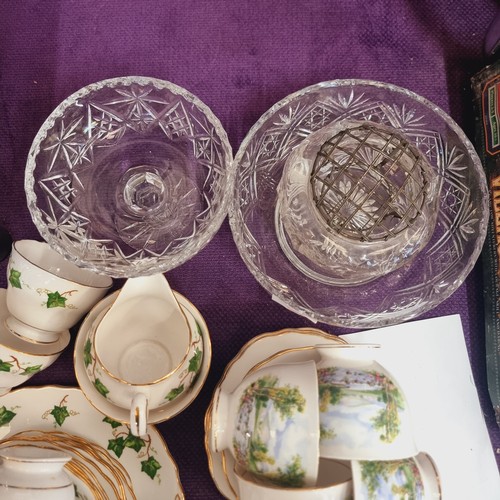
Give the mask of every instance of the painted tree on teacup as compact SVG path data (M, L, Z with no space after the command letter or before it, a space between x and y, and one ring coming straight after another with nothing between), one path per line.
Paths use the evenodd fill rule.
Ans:
M41 303L42 306L46 306L48 308L62 307L70 309L77 309L77 307L71 303L67 303L68 298L73 294L78 292L78 290L70 290L63 292L53 291L43 288L36 288L35 291L41 296L47 295L46 301ZM9 273L9 282L12 287L20 289L27 288L31 290L32 288L26 282L21 280L22 273L14 268L10 268Z
M332 419L323 419L321 416L348 399L361 401L369 399L379 403L379 412L370 419L373 429L380 430L379 439L384 442L393 442L400 432L400 420L399 411L405 408L404 399L398 388L394 384L391 379L384 374L376 371L367 371L337 367L327 367L318 370L320 405L321 433L321 439L334 440L336 436L335 429L328 424L336 421Z
M414 458L391 461L360 461L361 481L361 486L363 494L363 498L370 500L376 500L379 498L386 498L389 496L396 498L424 498L424 489L423 478Z
M236 427L237 433L233 439L233 446L237 462L246 467L250 472L254 472L264 476L272 482L282 486L299 487L304 484L305 471L302 466L300 455L293 455L285 469L267 470L266 464L273 464L277 461L261 437L265 433L269 430L269 422L272 418L271 413L276 412L281 420L285 421L293 416L295 412L303 413L306 402L298 387L292 387L288 384L282 386L277 376L267 375L257 379L245 389L241 396Z

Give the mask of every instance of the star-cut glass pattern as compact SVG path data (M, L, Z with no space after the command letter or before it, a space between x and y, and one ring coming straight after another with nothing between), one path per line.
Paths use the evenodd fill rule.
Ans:
M78 252L77 260L92 261L92 266L119 275L136 275L153 272L147 267L163 259L163 269L174 267L185 260L193 245L200 249L213 232L213 220L220 224L227 201L225 197L230 148L219 122L203 104L184 90L167 83L152 79L131 78L110 80L85 89L75 98L69 98L67 107L55 111L40 131L32 168L34 193L29 206L46 239L68 255ZM168 230L157 223L162 217L145 214L126 223L127 215L120 215L118 207L128 197L120 195L120 175L137 166L151 172L164 182L172 168L180 171L178 175L197 180L195 211L186 214L190 221L182 232L169 235ZM190 211L179 203L180 212Z

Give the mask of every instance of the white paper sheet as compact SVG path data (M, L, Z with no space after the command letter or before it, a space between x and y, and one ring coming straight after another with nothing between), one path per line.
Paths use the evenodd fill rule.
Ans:
M459 315L453 315L357 333L344 335L348 342L380 343L382 347L377 359L397 380L406 395L411 413L416 442L419 450L427 452L433 459L439 471L441 481L443 500L500 500L500 476L475 387Z

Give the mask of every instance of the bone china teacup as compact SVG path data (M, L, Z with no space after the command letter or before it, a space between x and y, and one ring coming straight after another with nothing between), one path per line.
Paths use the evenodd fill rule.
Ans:
M322 457L344 460L394 460L415 456L418 452L414 439L408 404L402 389L391 374L376 361L377 353L382 347L378 345L358 344L340 344L333 346L317 346L321 359L317 365L318 373L320 421L321 428L320 453Z
M101 395L119 407L130 409L130 422L132 434L140 436L146 434L147 418L148 409L154 409L167 404L189 388L179 382L184 372L192 371L200 365L203 349L201 338L193 334L196 330L196 324L193 317L181 309L175 300L170 302L153 295L147 295L145 291L152 288L155 280L162 280L164 276L134 278L128 281L142 287L145 295L131 297L119 304L119 298L110 309L97 318L92 328L88 331L84 349L89 361L85 363L90 381ZM106 322L106 317L112 314L114 319Z
M7 289L7 305L10 315L6 320L6 326L13 332L26 339L47 343L57 341L62 333L76 324L105 294L112 285L112 279L78 267L65 259L45 243L32 240L20 240L13 244L7 271L8 284Z

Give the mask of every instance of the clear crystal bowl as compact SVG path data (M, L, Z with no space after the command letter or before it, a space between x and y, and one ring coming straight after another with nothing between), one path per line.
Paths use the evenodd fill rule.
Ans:
M359 80L339 80L317 84L290 95L269 109L251 129L235 157L236 178L229 215L232 233L242 258L254 276L276 301L293 311L316 321L353 328L372 328L406 321L431 309L448 297L462 284L478 258L486 235L488 216L488 190L481 162L469 140L455 122L437 106L408 90L384 83ZM340 279L332 279L324 271L328 257L334 268L338 261L331 241L332 231L318 232L303 221L314 221L313 206L309 206L307 198L312 196L312 186L296 188L291 181L289 192L283 192L284 176L290 162L300 163L303 159L293 159L314 144L308 139L344 121L365 122L393 130L410 141L413 148L425 157L426 162L433 170L438 198L431 211L437 211L437 217L429 216L432 231L410 257L387 267L388 255L381 252L380 272L366 279L359 279L357 268L344 269ZM343 251L346 256L354 253L348 245ZM397 260L397 252L391 251L391 258ZM316 219L314 228L321 226Z
M206 105L186 90L166 81L143 77L122 77L103 81L89 85L69 97L55 109L42 126L34 140L28 158L25 181L28 206L34 222L42 236L52 248L77 264L114 277L131 277L164 272L180 265L200 251L217 232L227 212L228 201L234 179L231 148L222 125Z

